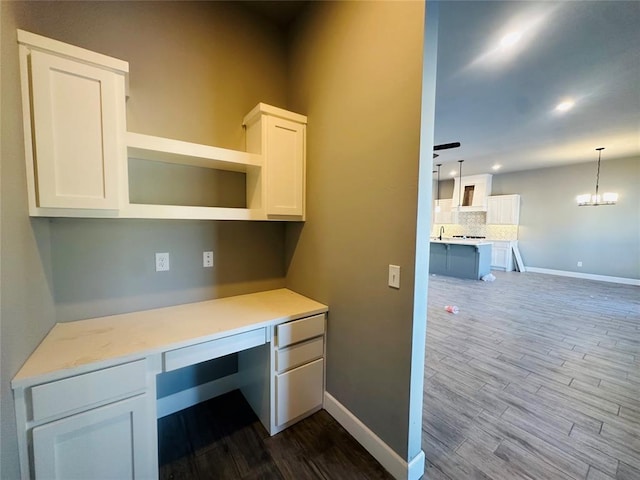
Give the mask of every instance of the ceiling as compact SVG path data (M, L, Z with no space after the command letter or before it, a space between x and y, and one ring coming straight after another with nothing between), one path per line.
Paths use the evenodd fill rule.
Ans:
M603 1L585 2L507 2L472 1L468 2L440 2L435 135L436 144L460 141L461 148L440 151L434 164L443 163L441 179L458 167L458 160L464 159L463 174L492 173L492 166L498 164L500 173L593 161L597 160L596 147L605 147L602 160L640 155L640 2ZM562 101L573 101L573 107L563 112L555 109Z
M640 156L640 1L481 1L439 1L439 16L435 144L461 142L461 148L440 151L434 164L442 163L442 175L445 179L451 170L457 170L458 160L464 159L463 174L499 173L597 161L596 147L605 147L601 160ZM245 1L243 5L285 28L301 13L310 1ZM573 101L573 107L563 113L555 108L563 101ZM499 171L492 170L493 165L500 165Z

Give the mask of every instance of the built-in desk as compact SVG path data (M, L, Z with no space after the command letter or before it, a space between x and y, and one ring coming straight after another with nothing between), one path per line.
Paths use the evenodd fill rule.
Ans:
M22 478L74 478L157 478L156 375L232 353L238 352L237 384L265 427L272 435L322 408L324 381L325 330L327 306L286 289L275 290L208 301L59 324L54 327L28 359L12 381L15 399Z

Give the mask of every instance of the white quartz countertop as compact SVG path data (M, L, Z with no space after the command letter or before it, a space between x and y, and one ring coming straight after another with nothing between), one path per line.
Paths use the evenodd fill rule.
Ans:
M441 241L437 238L433 239L432 237L431 243L454 244L467 245L475 246L484 245L491 245L493 241L488 241L485 239L473 239L451 238L443 238Z
M69 369L83 371L90 365L103 366L117 359L120 362L207 341L328 311L327 306L287 289L273 290L200 302L84 320L56 324L28 359L13 379L12 384L14 388L39 381L53 380L57 372L65 372L69 376Z

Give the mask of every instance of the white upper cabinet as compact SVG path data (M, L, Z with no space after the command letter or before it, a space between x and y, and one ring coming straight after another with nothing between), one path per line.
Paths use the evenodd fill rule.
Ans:
M126 62L24 31L18 29L29 206L30 216L144 218L219 220L282 220L301 221L305 219L305 170L306 116L260 103L244 118L247 134L247 151L237 151L130 132L126 130L126 77L129 67ZM128 172L130 159L236 172L246 175L246 206L232 207L164 204L130 203L130 184ZM156 186L158 192L170 185Z
M434 206L434 211L433 224L450 224L454 223L454 219L452 213L452 199L440 199L433 203L439 204L439 212L436 206L438 205Z
M81 209L116 212L120 206L120 169L126 154L125 141L125 74L128 70L127 63L19 30L19 35L26 156L29 187L29 203L31 215L52 215L51 209ZM54 210L54 214L64 214Z
M260 103L245 117L243 122L247 129L247 151L263 155L263 170L260 176L247 176L247 203L250 208L263 209L268 219L305 220L305 170L306 116L287 111L279 108Z
M520 195L514 194L512 195L502 195L489 197L486 221L487 224L502 225L519 225Z

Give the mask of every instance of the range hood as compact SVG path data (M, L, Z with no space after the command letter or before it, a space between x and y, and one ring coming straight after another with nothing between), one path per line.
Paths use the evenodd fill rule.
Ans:
M454 188L452 202L452 211L457 212L470 212L487 211L488 198L491 194L492 178L492 174L482 174L454 178Z

